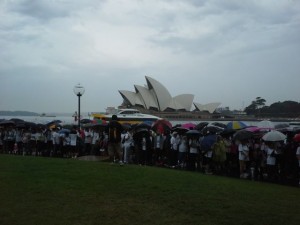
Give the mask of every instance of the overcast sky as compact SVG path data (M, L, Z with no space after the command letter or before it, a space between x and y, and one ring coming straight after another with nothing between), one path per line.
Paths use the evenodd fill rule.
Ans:
M82 84L86 90L81 100L81 111L86 112L103 111L109 106L118 106L123 102L118 90L134 91L134 84L142 85L146 83L145 76L150 76L164 85L172 96L183 94L195 94L194 102L205 104L212 102L221 102L223 107L234 109L241 109L249 105L257 97L265 98L267 105L280 101L300 101L300 0L294 0L125 0L0 0L0 110L24 110L36 112L73 112L77 110L78 99L73 92L73 87L78 83Z

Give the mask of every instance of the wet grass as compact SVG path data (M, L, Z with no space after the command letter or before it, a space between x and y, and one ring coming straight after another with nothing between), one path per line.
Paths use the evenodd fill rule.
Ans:
M300 188L254 182L225 177L209 176L198 173L151 167L143 167L132 165L122 167L104 162L91 162L68 159L62 159L0 155L0 224L16 225L51 224L75 225L104 224L153 224L151 225L200 224L300 224Z

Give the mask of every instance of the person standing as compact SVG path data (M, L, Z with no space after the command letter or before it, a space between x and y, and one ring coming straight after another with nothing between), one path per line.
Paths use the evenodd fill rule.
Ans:
M177 166L178 162L177 163L178 157L178 147L180 140L180 138L177 132L173 132L172 135L170 142L171 142L170 157L170 165L172 168L176 168L174 167Z
M133 144L133 138L129 130L127 130L122 140L123 148L123 154L124 152L123 159L125 164L127 164L131 162L130 155L131 157L131 151Z
M121 146L121 133L123 132L123 128L121 124L118 122L118 118L117 115L113 115L107 127L108 139L108 151L109 157L111 162L115 162L116 158L117 160L118 158L120 165L123 165L122 153Z
M195 171L196 169L197 168L199 168L199 166L197 163L198 160L197 160L198 158L200 145L199 138L197 136L193 136L189 138L188 143L188 156L187 169L191 171ZM196 163L197 165L197 167L196 168Z
M154 159L153 161L154 165L162 166L163 164L163 150L164 138L161 131L157 131L156 136L155 134L153 142L154 146L153 148L154 150Z
M296 150L296 155L298 162L298 170L299 184L299 188L300 186L300 142Z
M180 135L180 139L178 147L178 166L183 169L184 168L185 168L187 152L188 150L188 141L186 136L184 135Z
M249 152L248 141L246 140L242 140L240 144L238 146L239 156L240 174L240 178L247 178L248 174L246 172L247 167L247 163L249 160Z

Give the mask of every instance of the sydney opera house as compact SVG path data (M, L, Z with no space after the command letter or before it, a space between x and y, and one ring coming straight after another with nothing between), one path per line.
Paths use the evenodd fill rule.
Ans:
M119 90L119 92L123 99L122 107L132 108L137 108L141 111L147 113L156 114L160 113L171 115L176 113L184 116L193 113L199 115L200 111L202 115L214 113L217 108L222 103L216 103L202 104L194 102L194 94L181 94L173 97L164 85L159 82L151 77L145 76L146 82L145 86L138 85L134 85L135 91ZM194 109L192 111L193 105Z

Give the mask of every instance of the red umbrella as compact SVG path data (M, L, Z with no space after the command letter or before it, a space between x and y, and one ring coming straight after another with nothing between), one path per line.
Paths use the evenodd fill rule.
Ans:
M299 142L300 142L300 133L298 134L296 134L293 139L294 141Z
M172 129L172 125L168 120L162 119L158 119L160 120L155 121L152 126L151 129L156 132L165 133L163 132L170 131Z

